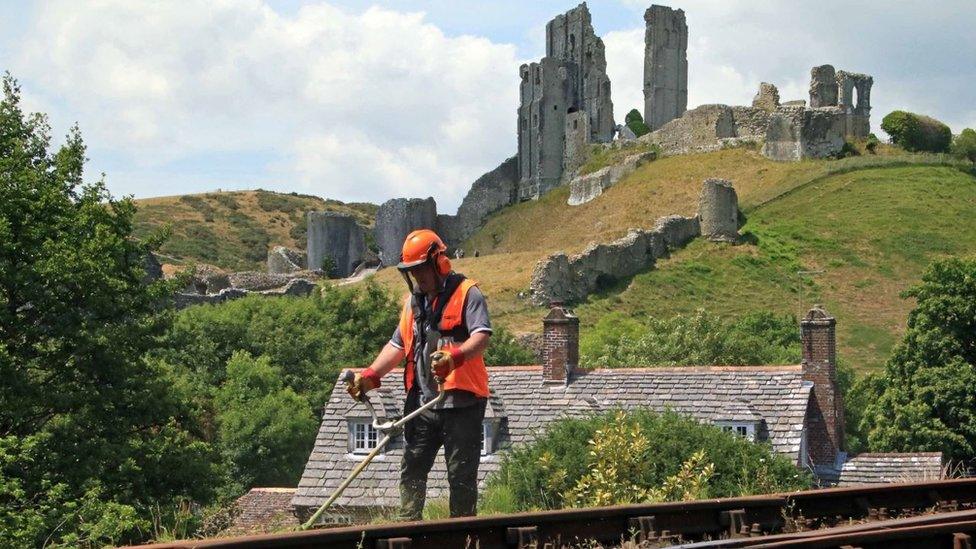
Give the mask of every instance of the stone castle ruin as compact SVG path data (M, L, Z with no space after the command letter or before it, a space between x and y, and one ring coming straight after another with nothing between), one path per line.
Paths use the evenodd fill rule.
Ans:
M605 48L602 40L595 35L588 9L585 3L551 20L546 26L546 56L537 62L520 66L520 105L518 111L518 155L519 175L518 198L524 200L537 198L560 184L564 173L573 171L585 162L589 143L611 141L614 133L613 109L610 82L606 72Z
M374 231L383 265L396 264L403 237L414 228L434 228L452 251L481 227L489 215L518 201L537 199L560 185L570 185L570 205L591 201L614 183L653 158L636 153L621 163L585 176L577 176L594 146L617 147L614 137L634 143L632 133L616 130L604 43L595 33L586 2L550 20L546 27L546 54L541 60L521 65L517 123L518 153L475 181L455 214L438 214L433 198L393 199L379 207ZM687 111L688 74L687 47L689 33L684 11L654 4L645 11L644 118L652 132L638 139L637 144L656 145L662 155L704 152L747 143L762 144L762 155L781 162L838 155L847 140L866 137L870 130L870 92L873 81L870 76L835 69L827 64L812 69L809 100L781 101L776 85L763 81L751 105L706 104ZM315 249L342 250L354 258L360 241L357 236L352 243L322 242ZM325 239L343 239L341 231L329 231ZM348 271L343 253L333 254ZM321 260L309 247L308 261Z

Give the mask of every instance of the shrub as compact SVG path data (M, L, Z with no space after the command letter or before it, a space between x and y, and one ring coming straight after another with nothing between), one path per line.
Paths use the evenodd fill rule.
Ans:
M866 150L872 154L876 154L876 150L880 142L878 138L874 133L870 133L866 140L865 146Z
M891 138L892 142L908 151L948 152L952 140L951 130L943 123L930 117L904 111L893 111L883 118L881 127Z
M484 358L486 365L524 365L536 363L536 357L534 352L517 341L512 334L502 327L494 327Z
M601 496L604 500L629 501L670 498L686 492L694 496L725 497L800 489L810 486L810 477L795 466L789 458L773 454L768 445L754 443L713 426L673 412L658 414L643 409L624 413L619 411L582 418L563 419L554 423L533 443L514 448L504 457L500 471L488 478L488 490L495 490L500 485L505 487L518 510L563 508L568 502L591 503L597 488L617 495ZM623 476L612 470L611 465L627 470ZM713 467L711 474L705 469L709 462ZM608 480L597 480L600 473Z
M850 157L860 155L857 149L852 142L845 140L844 144L841 149L834 157L838 159Z
M636 109L632 109L625 117L625 123L630 130L634 133L636 137L640 137L650 132L650 128L645 123L640 112Z
M976 130L970 128L966 128L958 135L953 139L952 152L957 157L967 159L972 162L976 162Z

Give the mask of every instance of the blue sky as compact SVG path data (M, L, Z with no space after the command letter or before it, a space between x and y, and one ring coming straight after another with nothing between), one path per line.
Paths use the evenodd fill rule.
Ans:
M544 55L544 23L576 2L354 1L245 0L145 2L123 0L27 2L0 0L0 66L20 80L27 108L48 113L57 136L77 121L89 146L89 177L103 173L113 194L143 197L257 187L348 200L380 202L398 196L434 196L442 212L452 213L473 180L514 153L518 65ZM898 108L930 114L948 123L955 131L976 126L976 32L976 1L964 0L936 2L823 0L818 2L703 0L670 2L686 11L689 28L689 107L707 103L749 104L761 80L776 83L784 100L806 98L810 67L824 63L874 76L872 121L876 130L884 114ZM596 31L606 42L616 119L642 103L643 12L651 2L608 0L588 2Z

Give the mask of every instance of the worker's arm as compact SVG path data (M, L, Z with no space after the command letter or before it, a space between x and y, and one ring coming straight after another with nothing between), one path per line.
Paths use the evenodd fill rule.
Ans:
M485 331L481 331L473 334L459 346L459 350L462 355L464 360L483 355L488 344L491 332Z

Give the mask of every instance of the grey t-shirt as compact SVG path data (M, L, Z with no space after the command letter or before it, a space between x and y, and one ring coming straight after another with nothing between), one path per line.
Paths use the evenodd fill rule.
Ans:
M486 300L479 288L473 287L468 290L465 301L463 319L466 329L470 335L480 332L492 332ZM419 388L421 404L429 401L437 396L437 386L430 368L430 358L421 345L415 345L414 352L414 362L416 366L415 377L416 382L415 389ZM451 408L458 408L472 405L484 399L468 391L456 389L446 391L444 400L434 408L436 409ZM398 325L389 343L403 351L404 343ZM414 341L419 341L418 330L426 330L430 328L428 319L423 326L414 325ZM432 315L428 301L425 297L421 299L421 304L428 312L427 319Z

